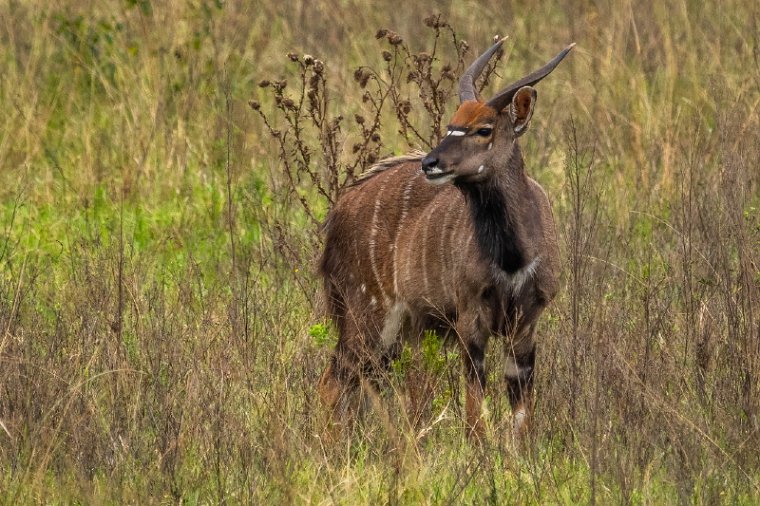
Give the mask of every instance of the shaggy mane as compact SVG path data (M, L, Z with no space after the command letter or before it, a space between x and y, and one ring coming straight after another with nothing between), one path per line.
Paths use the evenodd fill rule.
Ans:
M395 156L382 159L373 165L367 170L359 175L353 183L352 185L359 184L377 174L395 166L409 162L417 162L423 159L428 154L420 150L415 149L403 155Z

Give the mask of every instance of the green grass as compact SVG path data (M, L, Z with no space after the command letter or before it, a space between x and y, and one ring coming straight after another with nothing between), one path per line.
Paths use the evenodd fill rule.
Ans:
M305 4L196 1L27 2L9 1L0 6L0 376L0 504L242 503L390 504L757 503L760 496L760 309L760 72L758 64L760 10L748 0L709 5L692 1L622 5L542 1L527 8L514 2L381 4L358 0ZM362 64L383 73L382 51L390 45L373 37L380 27L397 31L413 53L431 48L433 33L422 20L437 8L476 52L497 33L511 36L492 89L544 62L572 40L579 46L562 66L538 86L539 98L532 129L522 140L528 170L551 194L563 257L562 293L543 318L539 332L536 425L532 442L520 450L510 438L510 419L495 344L489 352L488 439L479 447L464 439L459 358L429 334L420 350L406 349L391 371L388 386L350 436L329 439L315 387L337 337L322 315L315 266L321 239L318 225L303 212L302 197L318 222L330 207L306 175L289 174L275 142L248 102L255 99L277 130L289 128L262 79L287 79L286 96L297 96L299 72L285 53L310 54L325 61L331 117L342 115L339 162L349 165L360 130L353 115L373 116L353 71ZM408 148L392 111L383 109L379 154L403 153ZM420 423L409 419L410 373L431 386ZM310 166L321 177L329 176L314 129L303 134L315 154ZM412 103L411 120L424 127L430 118L405 80L400 89ZM438 65L456 62L451 44L441 39Z

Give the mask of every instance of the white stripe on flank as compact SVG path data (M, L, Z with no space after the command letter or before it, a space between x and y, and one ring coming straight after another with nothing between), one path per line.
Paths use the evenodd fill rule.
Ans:
M427 216L423 230L422 257L422 266L423 278L425 289L425 293L429 293L429 285L427 267L427 245L426 247L428 229L430 221L432 214L433 207L432 206L427 209Z
M393 265L394 287L394 295L399 296L398 277L398 267L397 263L398 253L398 241L404 221L408 211L408 206L412 188L415 180L420 173L416 172L406 185L403 194L401 215L399 219L393 246Z
M376 279L377 284L384 301L387 301L387 296L383 288L376 262L375 255L377 228L377 221L380 208L380 200L385 188L385 183L380 185L380 190L375 202L370 235L370 257L371 267Z
M464 242L465 236L468 236L468 231L466 219L466 213L460 213L458 216L455 227L456 232L456 240L452 235L452 244L457 246L451 251L451 258L452 266L465 265L468 261L466 249L462 248ZM458 284L453 285L454 293L454 302L457 303L459 296L459 288Z
M445 271L446 273L447 263L445 260L445 249L448 241L447 232L448 232L447 225L452 213L446 213L443 220L443 228L441 231L441 237L439 258L440 274L440 282L447 301L451 300L449 289L446 280L444 276Z
M466 232L470 232L469 233L467 237L467 240L464 246L463 251L466 253L472 241L473 235L474 237L474 232L471 230L466 226L462 227ZM467 259L465 258L465 260L469 260Z

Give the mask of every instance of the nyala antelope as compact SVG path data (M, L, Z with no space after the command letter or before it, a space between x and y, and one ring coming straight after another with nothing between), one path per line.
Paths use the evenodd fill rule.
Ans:
M530 424L536 346L534 336L537 319L558 291L558 251L551 205L543 188L526 174L518 139L528 128L538 96L533 86L550 73L575 45L567 47L543 67L508 86L485 103L476 92L474 82L502 43L500 39L465 71L459 83L460 106L451 119L446 137L431 151L392 158L380 162L341 195L325 221L326 241L320 264L328 312L337 327L340 339L319 384L320 396L337 423L357 409L360 390L388 364L400 341L415 342L427 328L451 335L460 344L466 382L466 421L469 436L482 437L484 429L481 408L486 382L484 359L488 338L495 335L503 346L504 366L516 434L525 434Z

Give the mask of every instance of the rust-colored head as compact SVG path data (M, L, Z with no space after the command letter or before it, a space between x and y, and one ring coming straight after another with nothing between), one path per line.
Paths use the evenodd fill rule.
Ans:
M484 102L473 100L469 100L462 103L452 117L449 123L449 131L451 128L460 129L466 129L473 128L486 123L493 123L496 119L498 111Z
M490 178L493 172L494 158L502 164L509 158L514 140L527 130L535 105L537 94L533 86L551 72L576 44L571 44L543 67L505 88L487 102L480 101L475 93L474 82L485 67L488 61L504 42L502 38L478 58L465 72L460 81L460 106L450 120L446 137L422 160L422 168L430 182L441 184L453 180L458 183L476 183Z

